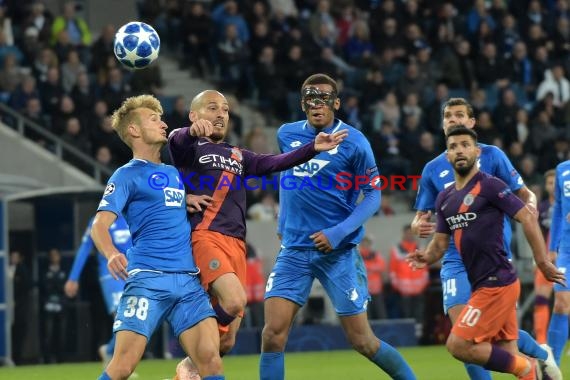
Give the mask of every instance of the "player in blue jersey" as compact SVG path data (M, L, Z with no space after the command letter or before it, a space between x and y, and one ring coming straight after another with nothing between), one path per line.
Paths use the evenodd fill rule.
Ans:
M428 163L423 169L415 205L416 215L412 223L412 231L424 239L435 232L435 223L430 221L431 213L434 209L438 193L454 183L453 168L446 158L447 154L443 153ZM442 283L444 311L454 323L468 301L471 294L471 287L462 261L452 239L449 246L443 257L440 275ZM517 196L522 199L538 218L536 196L525 186L521 176L512 165L504 153L498 148L491 145L479 144L481 151L477 164L482 172L493 175L504 181ZM463 98L450 98L443 107L443 125L444 133L453 126L463 125L470 129L475 127L475 118L472 106ZM536 342L529 334L522 330L519 334L519 350L526 354L546 361L549 367L548 372L555 376L559 371L554 362L550 349L545 345L541 347ZM491 379L490 374L481 367L471 364L465 364L471 380L480 380ZM505 250L511 258L510 244L512 232L508 218L505 216Z
M185 191L178 172L173 166L162 164L160 160L160 151L167 141L166 124L160 119L163 111L159 101L150 94L127 98L112 117L114 127L121 139L133 150L133 159L115 171L109 180L92 225L91 235L97 248L108 260L107 266L113 278L122 278L126 280L125 290L121 298L114 324L116 338L115 353L99 380L128 378L142 357L147 343L152 334L163 321L167 320L186 353L192 356L203 380L219 380L224 379L219 349L219 339L214 311L198 278L199 271L194 262L190 244L190 225L186 214ZM124 256L113 243L109 228L122 213L132 233L133 245Z
M278 142L282 152L288 152L313 140L319 132L330 133L347 128L348 136L338 148L320 153L307 163L283 172L280 193L280 212L278 233L281 237L281 250L266 285L265 306L265 323L262 334L262 351L260 361L260 380L281 380L285 377L284 352L290 328L297 312L306 303L314 278L318 279L331 299L351 346L395 379L415 379L412 369L395 349L375 336L369 324L366 309L369 298L366 282L366 271L357 247L364 233L363 225L380 207L380 193L375 178L379 175L370 145L362 133L333 116L340 106L336 81L326 75L317 73L307 78L301 87L302 107L307 116L307 120L285 124L278 130ZM364 197L360 203L356 201L362 193Z
M550 243L549 248L550 254L556 258L556 264L559 269L567 274L570 269L570 159L559 164L556 168L554 194L554 201L552 217L550 229ZM560 365L561 355L564 347L568 338L569 331L570 299L570 287L567 285L554 284L555 299L554 306L547 334L548 344L552 347L556 362Z
M125 283L122 279L114 279L107 269L107 260L102 254L98 254L97 256L100 287L108 313L114 315L117 309L121 295L122 295ZM64 287L65 294L71 298L75 297L79 289L79 279L86 263L87 259L94 247L90 234L93 218L91 218L85 231L83 236L81 245L77 251L68 279ZM119 215L115 222L110 226L110 233L114 244L121 253L126 254L127 250L132 246L132 242L128 225L122 215ZM99 354L105 365L114 352L115 334L112 334L111 340L99 348Z
M437 217L437 226L435 235L424 252L417 250L406 257L413 268L422 268L439 260L447 250L451 239L459 253L473 290L467 304L454 323L446 344L451 354L461 361L481 365L490 370L512 374L526 380L547 378L544 363L521 354L517 348L518 328L516 306L520 293L520 282L505 248L504 233L505 213L519 222L532 251L537 267L549 281L565 284L565 276L548 260L539 225L533 210L512 193L511 188L498 178L480 171L476 162L481 152L481 147L477 145L477 133L463 125L446 130L447 158L453 167L455 182L437 195L435 206Z

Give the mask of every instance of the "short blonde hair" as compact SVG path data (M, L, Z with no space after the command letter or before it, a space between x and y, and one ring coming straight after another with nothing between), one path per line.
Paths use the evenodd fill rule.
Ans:
M162 116L163 113L163 109L158 99L151 95L141 95L127 98L117 110L115 110L111 117L113 129L117 132L122 141L124 141L131 148L130 139L128 133L128 126L131 124L140 124L141 122L139 112L133 112L141 108L148 108Z

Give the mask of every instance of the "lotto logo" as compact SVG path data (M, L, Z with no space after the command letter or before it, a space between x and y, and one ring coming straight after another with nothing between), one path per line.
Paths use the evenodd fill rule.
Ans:
M185 195L184 190L181 190L173 188L168 187L163 189L164 190L165 200L165 205L171 207L181 207L183 203L185 197L183 196Z

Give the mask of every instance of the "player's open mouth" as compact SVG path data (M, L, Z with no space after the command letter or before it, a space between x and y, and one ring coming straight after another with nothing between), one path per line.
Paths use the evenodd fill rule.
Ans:
M219 123L214 123L213 125L214 127L223 129L224 128L224 124L221 122Z

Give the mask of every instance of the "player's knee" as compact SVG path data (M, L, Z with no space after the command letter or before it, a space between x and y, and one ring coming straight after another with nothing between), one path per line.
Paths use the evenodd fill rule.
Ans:
M465 351L463 346L460 341L456 339L454 335L450 335L446 343L446 347L449 353L454 357L459 360L464 360L465 358Z
M555 299L554 307L553 309L554 313L561 314L570 314L570 301L567 297L563 296L559 296L557 295Z
M378 344L375 344L377 340L372 340L364 334L360 334L356 335L352 335L348 338L351 345L354 350L363 355L370 358L375 354L378 348Z
M227 334L223 334L220 338L220 350L219 348L220 353L224 354L224 355L230 352L233 347L234 347L236 340L234 335L229 333L225 333Z
M271 325L266 325L262 331L262 347L264 352L272 352L283 351L287 340L287 330L282 331L274 329Z

